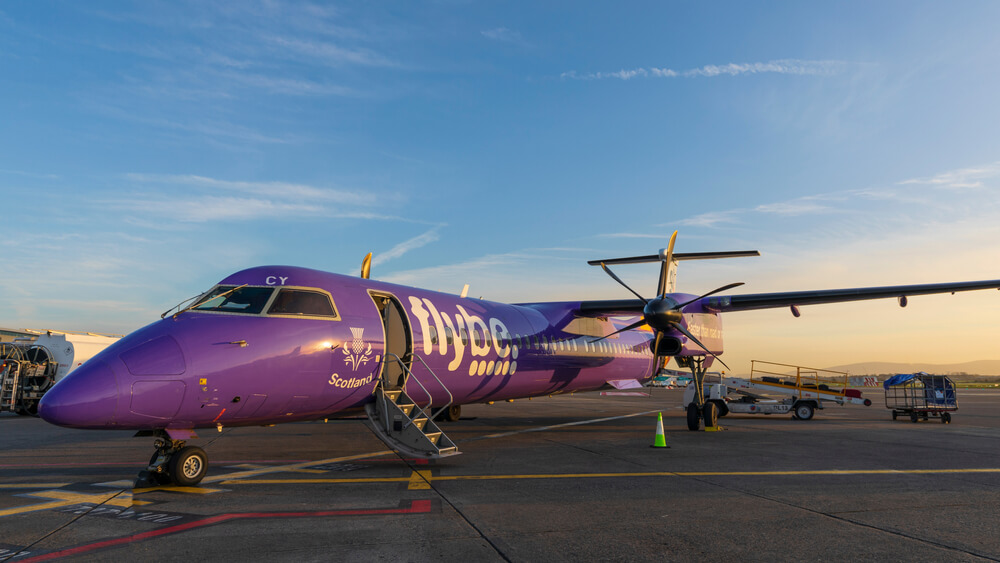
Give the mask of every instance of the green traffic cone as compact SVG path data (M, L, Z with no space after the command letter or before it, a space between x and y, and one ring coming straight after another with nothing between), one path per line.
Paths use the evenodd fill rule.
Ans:
M671 447L666 444L663 426L662 413L663 412L659 412L657 417L656 434L654 441L654 444L649 447L662 448L667 448Z

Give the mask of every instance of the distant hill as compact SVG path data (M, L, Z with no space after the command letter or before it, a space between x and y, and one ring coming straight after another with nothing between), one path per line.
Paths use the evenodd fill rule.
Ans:
M852 375L872 375L894 373L910 373L922 371L930 373L948 375L964 374L975 375L1000 375L1000 360L980 360L963 363L943 364L917 363L885 362L862 362L825 368L834 371L846 372Z

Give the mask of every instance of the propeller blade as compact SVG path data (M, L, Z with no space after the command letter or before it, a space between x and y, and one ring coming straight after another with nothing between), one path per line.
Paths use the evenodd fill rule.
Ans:
M655 337L653 345L653 349L655 357L654 359L654 363L658 363L660 357L656 352L658 351L660 342L663 334L661 331L657 331Z
M694 302L707 297L726 290L743 285L744 285L744 282L735 282L721 287L702 295L699 297L690 300L682 304L677 305L674 309L679 310L688 305Z
M720 358L715 354L707 349L707 347L703 344L692 334L685 328L679 324L674 324L674 328L683 334L694 342L700 347L708 354L720 362L724 366L729 370L732 371L726 363Z
M640 319L640 320L616 331L609 334L603 337L595 339L590 341L590 343L595 343L603 340L623 332L637 328L647 323L644 319Z
M662 298L666 293L669 271L673 261L673 250L678 232L675 230L671 236L667 249L666 259L662 261L658 286L657 295Z
M617 282L639 298L644 304L649 302L630 287L616 275L602 262L600 265L605 272Z

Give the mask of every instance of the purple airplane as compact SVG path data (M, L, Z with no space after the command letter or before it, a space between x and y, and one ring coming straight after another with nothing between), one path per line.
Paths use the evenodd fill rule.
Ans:
M756 251L673 254L675 232L668 247L656 255L591 262L632 292L638 299L504 304L369 280L370 253L358 278L291 266L261 266L234 273L184 308L119 340L60 381L42 399L38 414L48 422L72 428L138 430L137 436L155 437L155 453L136 486L159 484L195 485L207 474L207 456L202 448L186 445L197 429L276 424L366 413L368 427L391 447L407 455L434 458L459 453L434 419L458 420L461 405L615 387L636 386L651 379L669 357L691 369L696 387L701 388L706 370L723 350L720 312L789 307L796 316L801 305L895 297L905 307L907 296L1000 287L1000 280L798 292L712 296L742 284L731 284L700 296L672 292L677 261L759 255ZM653 261L662 263L656 295L649 300L627 286L606 265ZM698 403L688 406L688 427L715 426L717 407L696 392ZM617 322L611 317L631 317L635 322Z

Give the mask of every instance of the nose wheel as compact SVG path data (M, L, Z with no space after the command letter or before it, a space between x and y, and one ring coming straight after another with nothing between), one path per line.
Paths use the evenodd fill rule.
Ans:
M174 440L159 438L154 443L156 450L151 458L148 467L140 472L135 483L135 488L158 486L172 484L178 486L195 486L203 479L207 472L207 454L202 448L195 446L185 446L184 440Z

